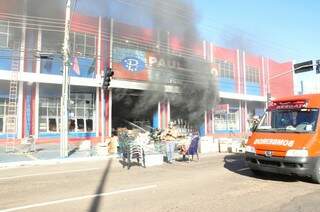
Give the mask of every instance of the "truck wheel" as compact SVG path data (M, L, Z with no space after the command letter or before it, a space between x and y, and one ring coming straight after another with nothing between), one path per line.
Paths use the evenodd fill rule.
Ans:
M320 162L319 158L318 158L315 164L313 171L312 176L311 176L313 181L318 184L320 184Z

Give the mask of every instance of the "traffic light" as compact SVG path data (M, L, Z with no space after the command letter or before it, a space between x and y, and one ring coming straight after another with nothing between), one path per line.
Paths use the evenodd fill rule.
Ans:
M114 74L114 73L111 68L106 68L104 74L104 78L102 88L105 90L107 90L110 85L111 78Z
M320 74L320 60L317 60L316 63L316 73L319 74Z

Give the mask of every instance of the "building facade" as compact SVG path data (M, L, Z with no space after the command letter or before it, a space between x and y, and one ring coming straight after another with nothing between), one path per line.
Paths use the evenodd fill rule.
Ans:
M294 78L294 93L297 95L307 94L320 93L320 64L320 60L316 60L312 61L306 61L295 65L305 64L306 63L312 65L308 69L300 70L295 71Z
M125 126L125 123L136 123L141 122L154 128L167 128L169 121L185 119L182 111L168 100L158 101L153 101L151 97L159 82L164 93L179 93L179 86L175 85L173 75L180 71L183 58L194 58L202 63L209 64L213 74L215 74L220 101L216 107L204 112L203 123L199 127L203 135L211 136L242 135L248 132L250 118L256 115L261 116L265 110L268 93L273 97L289 95L293 94L292 62L279 63L271 59L255 55L235 49L229 49L217 46L208 41L198 41L187 47L183 45L179 37L169 33L159 33L154 30L141 28L120 23L106 18L82 16L74 14L70 34L70 85L69 138L75 140L88 139L100 141L102 137L111 136L112 129ZM15 136L20 139L33 134L39 142L57 141L60 136L59 131L63 60L61 52L63 40L63 29L60 25L56 26L46 25L44 21L24 19L20 24L16 24L15 17L3 14L0 18L0 140L7 138L6 123L8 107L8 101L11 91L10 84L16 71L18 84L17 105L17 131ZM101 89L103 73L106 67L111 67L115 73L108 92L104 93ZM147 107L138 109L135 105L143 105L142 100L148 101ZM165 39L161 38L165 34Z

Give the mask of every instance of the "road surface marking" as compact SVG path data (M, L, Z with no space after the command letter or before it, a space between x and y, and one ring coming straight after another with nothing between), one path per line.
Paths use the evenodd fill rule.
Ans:
M247 167L246 167L244 168L243 168L236 170L236 172L240 172L243 171L251 169Z
M90 195L81 196L77 197L69 198L59 200L51 201L40 203L28 205L12 208L1 210L2 212L6 212L22 210L51 205L69 202L93 198L100 196L109 196L113 195L118 194L129 192L145 190L155 188L158 186L156 185L149 185L147 186L139 187L128 189L121 190L103 193L96 194Z
M63 174L68 173L83 172L96 170L101 169L103 168L91 168L89 169L81 169L65 171L50 172L44 173L34 174L26 175L22 175L7 177L0 178L0 182L2 180L9 180L14 179L27 177L42 176L50 175Z

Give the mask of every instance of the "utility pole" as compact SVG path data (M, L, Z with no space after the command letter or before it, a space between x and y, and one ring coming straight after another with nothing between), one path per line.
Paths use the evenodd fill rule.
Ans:
M67 0L66 5L65 29L64 37L63 52L63 75L62 90L61 105L61 109L60 138L60 158L64 158L68 157L68 118L69 112L68 108L69 100L69 68L70 64L69 55L69 33L70 29L71 9L71 0Z

